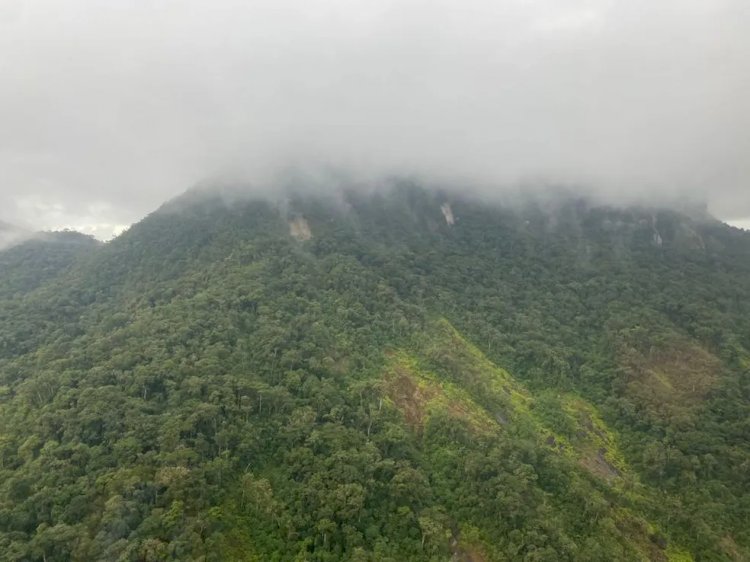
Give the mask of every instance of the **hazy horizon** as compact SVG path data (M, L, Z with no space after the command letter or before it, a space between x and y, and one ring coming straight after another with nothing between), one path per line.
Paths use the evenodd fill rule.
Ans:
M488 192L487 186L466 184L458 185L448 182L431 184L418 178L395 177L385 178L354 178L350 176L336 177L319 172L302 174L298 173L285 180L276 179L263 187L259 186L252 187L219 180L196 185L169 199L126 224L75 224L67 223L42 225L29 223L0 221L0 248L20 242L37 232L76 231L106 242L112 240L151 214L178 209L184 204L179 200L196 201L191 198L183 199L192 192L202 192L219 196L230 206L239 199L266 199L281 205L291 196L302 193L323 196L332 201L338 201L343 192L354 190L365 192L389 191L405 181L425 189L439 191L452 201L466 198L470 200L479 198L502 207L521 205L528 201L540 202L543 208L555 209L555 201L568 200L573 197L583 199L593 206L637 207L650 206L659 209L671 209L692 214L696 211L701 212L706 202L696 199L651 200L641 195L613 202L593 188L562 186L529 185L525 186L505 186L502 191ZM714 215L714 217L731 226L750 231L750 219L726 219Z

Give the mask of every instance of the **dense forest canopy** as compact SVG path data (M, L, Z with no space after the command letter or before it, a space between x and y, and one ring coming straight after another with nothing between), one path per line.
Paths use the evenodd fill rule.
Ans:
M750 235L702 214L644 207L612 208L569 197L504 205L404 184L384 192L289 197L278 202L195 191L173 201L106 245L71 232L36 238L0 252L0 559L10 561L118 560L287 561L480 561L750 560Z

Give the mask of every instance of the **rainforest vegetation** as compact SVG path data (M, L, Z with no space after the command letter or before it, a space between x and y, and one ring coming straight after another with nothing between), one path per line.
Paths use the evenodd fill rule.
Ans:
M723 224L700 211L609 207L565 197L499 203L403 184L388 191L264 199L197 190L175 199L106 245L71 232L38 237L0 252L0 560L15 561L487 561L749 560L750 556L750 234Z

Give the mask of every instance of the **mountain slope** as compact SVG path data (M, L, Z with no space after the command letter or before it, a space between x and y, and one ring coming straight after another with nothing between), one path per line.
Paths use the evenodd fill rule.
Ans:
M750 345L750 236L709 219L660 210L593 207L575 200L500 206L405 185L386 193L295 197L279 203L194 193L169 204L112 242L77 255L53 276L42 276L19 297L17 268L33 267L29 257L0 271L1 286L17 287L0 295L0 551L6 560L583 560L741 560L748 557Z
M38 233L31 235L28 239L0 252L0 296L7 298L20 295L31 291L55 278L88 252L97 247L98 243L91 237L75 232L60 232Z

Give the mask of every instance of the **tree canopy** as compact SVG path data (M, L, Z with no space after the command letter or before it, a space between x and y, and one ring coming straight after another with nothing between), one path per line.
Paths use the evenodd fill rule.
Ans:
M403 184L388 192L306 196L293 194L282 202L191 193L161 208L107 245L70 233L35 239L0 252L0 559L18 561L107 560L283 561L592 560L746 560L750 553L750 235L697 212L596 206L579 199L532 200L503 205Z

